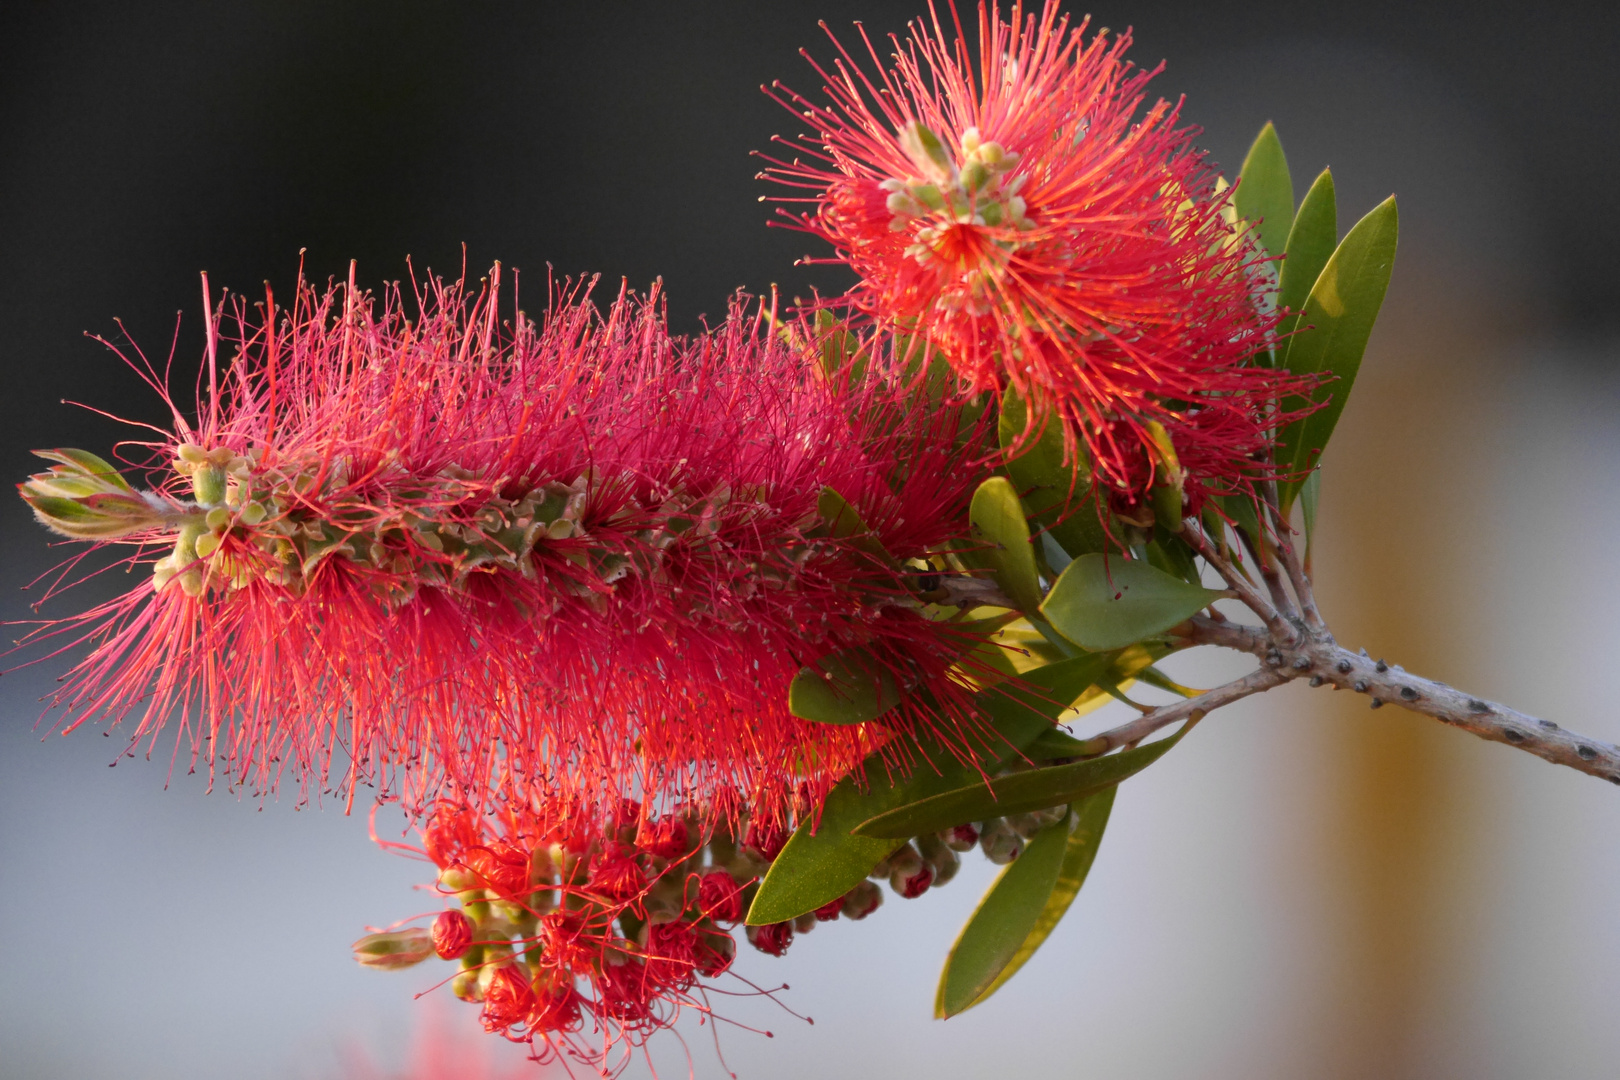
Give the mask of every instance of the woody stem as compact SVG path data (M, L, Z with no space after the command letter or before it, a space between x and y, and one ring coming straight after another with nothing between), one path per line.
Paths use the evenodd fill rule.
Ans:
M1405 672L1399 667L1340 647L1325 630L1291 634L1281 640L1267 629L1195 616L1174 631L1190 645L1215 645L1247 652L1261 659L1261 667L1239 679L1189 699L1165 705L1088 740L1098 754L1141 739L1166 726L1288 682L1306 678L1311 686L1326 686L1367 696L1373 709L1391 703L1445 722L1482 738L1536 754L1546 760L1620 785L1620 748L1565 730L1556 724L1468 694L1444 684Z

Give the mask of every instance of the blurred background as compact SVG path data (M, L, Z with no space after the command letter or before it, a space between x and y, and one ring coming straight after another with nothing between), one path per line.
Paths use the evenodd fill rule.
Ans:
M366 286L427 271L480 274L497 258L541 288L547 268L644 286L662 274L678 329L720 312L733 288L842 289L838 273L794 268L809 240L767 227L751 152L796 123L757 90L774 77L810 92L818 83L795 50L830 51L815 22L898 31L924 0L826 0L762 3L277 3L9 3L0 15L0 471L20 481L41 445L104 449L123 432L64 397L161 423L159 404L89 333L128 335L161 361L173 342L182 397L201 354L198 274L253 295L267 278L284 297L302 261L312 279L345 274L352 257ZM945 1024L928 1019L943 954L992 875L976 861L949 887L801 939L783 961L747 954L740 968L816 1025L758 999L724 1003L720 1011L775 1035L723 1030L724 1067L705 1028L683 1026L696 1077L1056 1076L1094 1078L1609 1077L1620 1049L1620 795L1605 785L1410 715L1294 686L1217 714L1181 749L1124 789L1090 883L1061 927L1019 977L987 1004ZM1109 0L1094 9L1098 25L1137 28L1137 62L1169 61L1158 93L1177 97L1229 176L1264 121L1276 120L1301 192L1324 164L1336 170L1342 230L1392 190L1402 203L1401 247L1391 294L1326 466L1316 564L1325 606L1341 642L1610 741L1620 740L1620 565L1611 552L1620 524L1620 259L1620 90L1615 12L1595 4L1521 6L1256 0L1243 5ZM432 976L362 971L346 950L360 930L430 907L417 865L374 849L362 814L239 797L170 771L166 753L115 762L122 743L86 729L61 739L33 726L54 666L0 678L0 1078L328 1078L407 1066L414 1029L435 1017L472 1040L474 1009L412 997ZM16 501L0 509L0 618L30 618L26 584L60 557ZM1179 676L1205 685L1235 670L1218 658L1185 657ZM662 1076L685 1075L685 1050L666 1038L651 1057ZM75 611L123 580L59 600L45 614Z

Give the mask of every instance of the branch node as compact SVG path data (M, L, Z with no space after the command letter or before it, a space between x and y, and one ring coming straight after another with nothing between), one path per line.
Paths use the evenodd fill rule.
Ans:
M1352 671L1353 665L1348 659L1342 659L1335 665L1340 674L1348 674Z

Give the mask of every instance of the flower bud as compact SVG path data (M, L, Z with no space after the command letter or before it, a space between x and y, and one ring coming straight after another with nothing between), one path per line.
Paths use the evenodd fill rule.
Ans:
M792 921L794 931L800 934L807 933L814 929L818 921L814 912L807 912L795 917Z
M399 930L368 934L354 942L352 947L355 960L363 966L384 970L396 970L410 967L423 961L434 953L433 939L429 931L418 926Z
M449 908L438 915L431 927L431 939L434 950L440 958L447 960L459 959L467 951L473 941L475 926L462 911Z
M53 531L75 539L106 540L163 527L168 508L160 497L138 494L111 465L95 455L74 448L35 452L36 456L59 463L46 472L33 475L19 487L19 493L30 506L39 522Z
M482 993L479 986L479 971L469 969L458 972L451 981L450 987L453 995L460 1000L468 1002L478 1002L482 1000Z
M994 819L986 823L980 838L980 846L987 859L997 865L1005 865L1011 863L1022 853L1024 841L1007 823L1005 819Z
M829 921L836 920L845 906L846 898L841 896L818 908L813 913L816 919L820 921Z
M859 883L842 897L842 914L847 918L857 921L865 918L880 907L883 901L882 890L872 881L868 880Z
M676 817L667 817L656 823L646 822L642 824L636 838L636 845L648 853L664 859L677 859L687 854L689 847L689 833L685 822Z
M1045 826L1043 822L1033 814L1029 813L1010 814L1005 820L1008 827L1019 836L1026 841L1033 839Z
M792 943L794 932L792 922L780 922L761 926L748 926L745 931L748 941L758 950L773 956L782 956Z
M927 891L932 884L935 876L933 867L919 861L917 868L908 875L898 868L891 873L890 884L896 893L907 899L914 898Z
M970 850L978 844L979 838L979 830L976 825L969 823L952 827L941 834L943 841L950 850L957 852L965 852Z
M527 973L515 965L505 965L495 969L484 992L484 1008L480 1017L487 1032L503 1031L524 1021L534 1005L534 996Z
M730 873L722 869L706 871L699 879L697 890L698 907L704 916L717 922L734 923L742 918L742 892Z
M694 965L698 973L706 977L713 978L726 971L734 960L736 953L736 944L731 935L721 931L699 929L696 933L699 944L694 953Z
M790 835L787 830L778 825L764 823L756 820L750 824L746 835L745 847L758 854L768 864L774 860L786 844Z

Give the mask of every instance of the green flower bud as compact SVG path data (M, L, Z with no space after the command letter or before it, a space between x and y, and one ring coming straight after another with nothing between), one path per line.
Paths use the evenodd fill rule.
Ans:
M400 930L368 934L354 942L352 946L355 960L364 966L384 970L396 970L411 967L435 954L431 934L426 928L411 927Z

